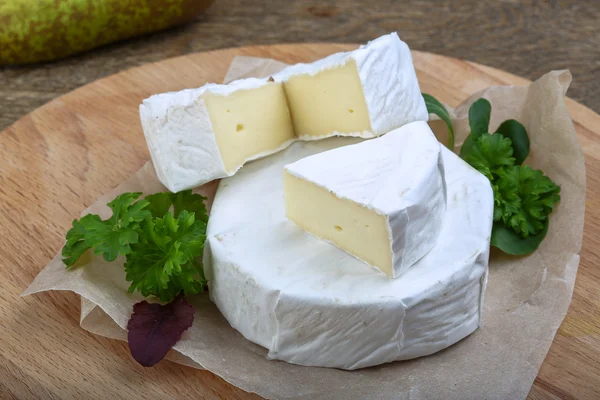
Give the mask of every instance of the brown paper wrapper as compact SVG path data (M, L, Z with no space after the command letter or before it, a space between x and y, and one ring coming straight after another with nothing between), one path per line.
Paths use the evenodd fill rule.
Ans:
M468 133L467 111L471 103L482 96L492 103L491 129L496 128L505 119L514 118L523 123L531 138L531 153L526 163L542 170L561 186L562 201L551 216L549 234L538 250L528 257L512 257L492 250L482 327L470 336L445 350L427 357L353 371L298 366L279 361L267 361L265 349L248 341L232 328L205 294L188 299L197 307L194 323L168 355L172 361L209 370L241 389L274 399L458 399L522 399L526 397L570 303L579 260L584 221L585 181L584 158L563 98L572 78L568 71L552 71L529 86L491 87L472 96L455 110L450 109L456 128L456 144L460 145ZM142 299L140 294L128 294L121 260L109 264L99 256L84 267L67 272L58 254L40 273L23 295L52 290L69 290L81 295L81 326L92 333L126 341L126 326L134 304ZM166 190L158 181L150 161L133 176L113 191L105 195L84 212L109 213L106 203L119 193L127 191L155 192ZM278 61L249 57L239 57L234 60L226 77L225 82L244 77L267 77L286 66ZM446 128L440 120L431 120L430 125L440 140L445 143ZM216 189L216 181L196 190L212 198Z

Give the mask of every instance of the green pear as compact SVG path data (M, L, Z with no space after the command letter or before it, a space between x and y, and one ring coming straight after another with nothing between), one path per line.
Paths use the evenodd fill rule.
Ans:
M86 51L106 44L174 26L191 20L213 4L214 0L0 0L0 65L17 64L25 64L55 60Z

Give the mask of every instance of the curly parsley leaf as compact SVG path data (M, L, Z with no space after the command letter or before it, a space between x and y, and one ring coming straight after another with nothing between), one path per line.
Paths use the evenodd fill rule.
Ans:
M125 193L118 196L108 204L112 211L112 215L109 219L104 221L97 215L92 214L84 216L79 220L73 221L72 227L67 233L66 237L67 241L62 251L63 260L67 267L71 267L85 251L92 248L95 255L102 255L106 261L114 261L119 254L126 255L131 251L130 245L137 242L139 225L146 217L150 216L150 212L143 209L149 204L144 200L136 201L142 193Z
M437 115L441 120L445 122L449 133L447 147L453 151L454 147L454 131L452 122L450 116L448 112L441 102L431 95L422 93L426 106L428 113L431 114Z
M556 203L560 201L560 188L539 170L534 170L527 166L515 166L504 171L497 183L502 200L499 207L502 222L520 236L525 239L538 233L543 230Z
M486 99L480 99L473 103L469 111L469 120L471 132L463 144L460 155L463 159L489 179L494 193L494 209L491 245L499 248L508 254L523 255L533 252L545 237L549 223L549 216L560 199L560 188L539 170L534 170L527 166L522 165L529 153L530 143L524 126L515 120L504 121L493 135L488 133L491 110L491 104Z
M195 214L184 209L176 219L169 211L164 217L146 221L139 242L132 246L132 252L127 256L125 264L126 279L131 282L129 292L139 291L145 296L153 295L158 297L161 301L168 302L174 299L182 290L185 295L203 292L205 282L202 272L202 265L195 260L202 256L206 230L206 223L201 220L196 220Z
M207 210L205 204L206 198L198 194L194 194L191 190L187 190L172 194L172 199L174 210L174 215L176 219L182 211L186 210L191 213L195 213L197 219L206 223L208 220Z
M173 194L169 192L161 192L146 196L145 199L149 203L146 209L151 212L152 217L161 217L165 215L171 208L173 204L171 196Z
M83 224L80 220L73 220L71 229L66 233L66 243L62 250L63 261L68 268L74 265L79 258L92 246L85 242L85 220ZM87 215L81 220L94 218L101 219L96 215Z
M177 193L157 193L136 201L142 193L123 193L107 204L114 212L109 219L103 221L98 215L91 214L74 221L72 227L67 234L66 243L62 251L63 261L69 269L90 248L96 256L102 253L107 261L114 261L119 254L125 256L126 279L130 282L130 292L138 290L145 296L155 296L164 302L172 301L179 293L195 294L203 291L206 282L201 262L208 218L204 197L189 190Z
M184 210L195 213L198 219L207 222L208 218L205 202L206 198L198 194L194 194L191 190L181 191L182 192L172 193L168 192L158 193L150 195L145 198L149 203L147 209L151 211L153 217L160 217L164 216L166 212L173 208L173 214L176 219L179 216L180 212Z
M513 151L510 139L505 138L500 134L491 135L485 132L473 140L471 151L464 156L464 160L491 180L500 173L502 168L514 166L515 161L513 155Z

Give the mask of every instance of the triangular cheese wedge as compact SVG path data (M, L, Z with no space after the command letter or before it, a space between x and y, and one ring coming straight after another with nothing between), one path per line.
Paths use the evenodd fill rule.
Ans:
M383 137L313 155L286 166L284 174L284 186L286 215L301 228L315 236L330 242L393 278L399 276L426 254L434 245L441 227L446 205L446 194L440 145L426 122L414 122L393 131Z

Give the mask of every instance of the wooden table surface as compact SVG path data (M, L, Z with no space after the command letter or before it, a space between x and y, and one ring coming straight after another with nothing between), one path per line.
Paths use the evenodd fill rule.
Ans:
M168 31L111 45L61 61L37 66L0 69L0 131L51 99L92 81L128 68L179 55L221 48L261 44L313 42L361 43L391 31L398 31L411 48L478 62L533 80L551 70L570 68L575 79L569 90L569 96L600 113L600 1L596 0L401 0L216 0L215 4L194 22Z

